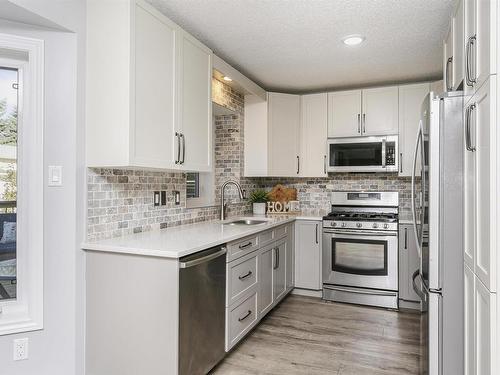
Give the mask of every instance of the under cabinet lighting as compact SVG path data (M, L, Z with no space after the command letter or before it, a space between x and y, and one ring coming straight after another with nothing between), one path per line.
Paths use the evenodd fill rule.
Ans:
M226 76L224 76L223 79L228 82L231 82L232 80L230 77Z

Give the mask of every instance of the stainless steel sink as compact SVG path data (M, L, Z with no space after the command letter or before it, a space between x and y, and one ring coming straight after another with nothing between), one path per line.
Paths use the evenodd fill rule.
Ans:
M224 225L257 225L266 223L268 221L263 220L245 219L238 219L224 223Z

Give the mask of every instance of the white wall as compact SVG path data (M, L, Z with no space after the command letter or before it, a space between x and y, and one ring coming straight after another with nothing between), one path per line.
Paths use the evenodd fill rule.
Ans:
M79 246L84 234L85 175L84 159L84 89L85 55L85 0L12 0L11 2L62 26L69 32L51 31L0 20L0 32L28 36L45 40L45 142L44 153L45 175L48 165L63 165L63 187L44 187L44 327L42 331L16 335L0 336L0 374L5 375L62 375L83 374L84 320L84 258ZM12 361L12 340L21 337L30 337L29 360L16 362ZM9 14L0 14L2 18L9 18Z

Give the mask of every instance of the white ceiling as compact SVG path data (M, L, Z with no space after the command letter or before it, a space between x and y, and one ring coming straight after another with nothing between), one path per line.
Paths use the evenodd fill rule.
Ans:
M419 80L440 77L442 69L442 44L456 0L147 0L175 22L203 42L228 63L268 90L303 92L325 89ZM351 34L360 34L366 36L365 43L356 47L345 46L340 39Z

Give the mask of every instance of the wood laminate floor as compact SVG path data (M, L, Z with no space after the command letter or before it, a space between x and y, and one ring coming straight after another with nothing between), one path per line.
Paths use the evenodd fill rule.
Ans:
M300 374L316 375L323 374L348 375L402 375L406 374L419 375L420 347L419 343L420 315L416 313L391 311L382 309L327 302L314 298L291 295L271 312L211 373L215 375L285 374L289 375Z

